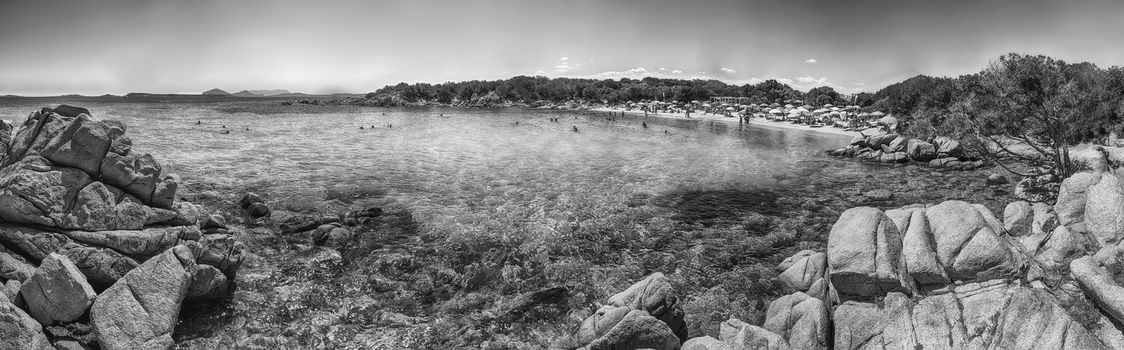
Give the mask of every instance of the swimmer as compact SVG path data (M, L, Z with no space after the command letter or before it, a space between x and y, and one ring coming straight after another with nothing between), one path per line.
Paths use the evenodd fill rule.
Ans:
M573 132L577 132L579 131L577 127L575 126L573 126L572 129Z
M365 128L362 126L360 126L359 129L362 130Z
M644 128L648 128L648 127L646 123L647 122L642 122L642 127Z

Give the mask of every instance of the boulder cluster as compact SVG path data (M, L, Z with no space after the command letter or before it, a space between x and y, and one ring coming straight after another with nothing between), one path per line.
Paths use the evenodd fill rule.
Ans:
M63 105L34 112L16 129L0 121L0 283L0 349L50 349L75 345L108 349L171 348L173 331L183 302L223 296L231 289L230 282L242 262L243 248L223 226L211 223L201 227L201 210L191 203L175 200L177 178L165 172L152 155L134 152L124 124L109 120L97 120L84 108ZM91 329L92 339L72 339L70 334L52 334L53 326L75 329Z
M884 163L906 163L913 162L923 164L936 168L955 170L968 170L978 168L986 164L983 160L969 156L965 150L958 141L947 137L935 137L928 141L919 139L905 137L895 133L891 133L878 129L870 129L855 137L846 148L826 151L830 156L852 158L859 160Z
M845 210L830 230L826 252L801 251L778 265L778 279L786 294L768 305L763 325L753 325L734 318L721 323L718 337L694 334L692 339L675 332L682 319L666 316L677 304L664 275L657 273L609 300L610 304L586 320L575 335L576 345L594 349L633 349L637 348L710 350L773 349L1124 349L1124 338L1118 325L1124 324L1124 197L1124 179L1102 167L1064 180L1056 206L1020 201L1008 204L1000 217L983 205L954 201L884 210L865 206ZM650 297L661 302L654 309L642 303L622 303L622 295ZM1074 300L1090 300L1092 312L1074 306Z

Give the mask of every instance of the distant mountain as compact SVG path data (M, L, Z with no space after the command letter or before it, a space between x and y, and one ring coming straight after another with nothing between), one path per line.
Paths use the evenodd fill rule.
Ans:
M273 96L277 95L290 94L291 92L287 90L279 89L271 89L269 90L248 90L248 92L259 95L264 96Z
M251 92L247 90L242 90L242 91L232 94L232 96L241 97L263 97L262 95Z
M217 89L213 89L203 92L202 95L229 95L231 94L223 90L219 89L215 88Z

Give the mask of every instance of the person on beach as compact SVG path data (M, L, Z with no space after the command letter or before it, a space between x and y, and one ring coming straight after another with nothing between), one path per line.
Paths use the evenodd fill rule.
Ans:
M642 122L642 127L646 129L647 128L649 127L647 125L646 122Z
M579 131L577 127L576 126L572 126L572 130L573 132L577 132Z

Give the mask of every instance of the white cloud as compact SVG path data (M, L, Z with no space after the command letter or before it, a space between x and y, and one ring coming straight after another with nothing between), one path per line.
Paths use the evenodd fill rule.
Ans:
M646 68L640 67L635 68L624 71L608 71L595 74L591 77L600 78L605 78L628 77L638 77L643 76L650 75L651 71L650 73Z
M681 74L684 72L681 70L676 69L671 71L672 74Z
M751 77L748 81L749 84L758 84L763 82L766 81L760 78L754 77L752 79Z
M777 81L784 84L792 85L795 82L791 79L787 78L778 78Z
M555 72L560 73L566 73L576 68L581 66L581 63L577 63L571 64L569 62L569 58L564 56L564 57L559 58L559 63L555 67Z
M817 60L813 58L810 58L804 61L806 63L815 63L819 62Z
M858 82L854 82L851 84L858 86L864 86L865 84L866 83Z
M805 76L801 77L797 77L796 80L801 84L807 85L810 84L818 84L822 85L826 84L830 85L827 77L823 77L817 78L810 76Z
M731 73L736 73L736 70L729 68L724 67L720 69L723 72L733 74Z
M661 72L667 71L667 69L663 67L662 67L657 70Z

